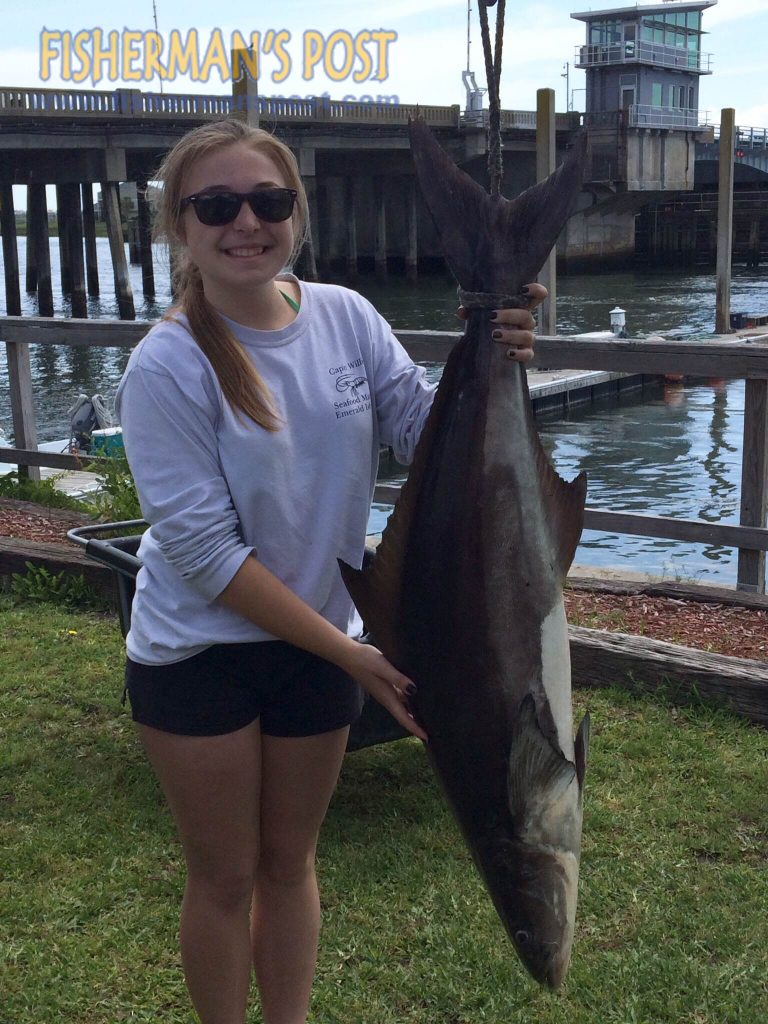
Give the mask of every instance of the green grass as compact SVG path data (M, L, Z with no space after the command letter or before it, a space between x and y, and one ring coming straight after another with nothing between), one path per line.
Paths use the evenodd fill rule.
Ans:
M768 732L701 706L685 710L615 691L576 694L580 712L588 703L593 717L577 939L570 973L560 994L544 993L525 975L493 914L436 788L419 744L408 740L350 755L323 834L318 861L326 916L311 1021L320 1024L760 1024L768 1020ZM13 606L6 598L0 611L0 1024L116 1024L121 1021L186 1024L192 1021L178 961L175 929L184 874L173 829L120 701L122 644L115 619L54 608ZM248 1024L261 1020L254 1004Z

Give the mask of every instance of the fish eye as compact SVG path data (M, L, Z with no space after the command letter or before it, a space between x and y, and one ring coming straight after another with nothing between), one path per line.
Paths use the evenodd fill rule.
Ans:
M518 929L514 934L515 942L519 945L525 945L529 943L531 937L529 932L523 929Z

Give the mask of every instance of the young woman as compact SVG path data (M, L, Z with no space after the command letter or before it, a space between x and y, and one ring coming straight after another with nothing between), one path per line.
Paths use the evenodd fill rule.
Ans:
M291 150L265 132L228 120L196 129L179 142L163 163L160 226L177 255L179 302L134 350L118 393L118 408L128 456L149 528L141 541L141 568L127 642L126 683L140 737L168 801L183 844L187 875L181 918L181 954L191 999L203 1024L243 1024L253 965L266 1024L305 1023L321 922L314 863L318 833L340 770L349 725L359 715L362 686L417 737L426 737L408 713L410 682L374 648L353 640L359 626L337 569L337 558L360 565L380 443L392 445L400 461L410 461L434 393L385 322L361 296L341 287L303 283L287 272L307 233L307 203ZM499 314L498 342L517 348L520 361L531 359L533 319L527 310L507 310ZM533 287L532 308L544 291Z

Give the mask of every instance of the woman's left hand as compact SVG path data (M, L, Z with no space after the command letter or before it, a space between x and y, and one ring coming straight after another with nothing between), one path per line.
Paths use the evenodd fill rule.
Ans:
M536 283L525 286L524 290L529 299L527 308L517 308L496 310L494 318L493 340L513 351L515 361L526 363L533 359L535 339L534 330L536 325L532 313L544 300L548 294L545 287ZM467 311L461 306L458 311L458 317L464 321L467 317Z

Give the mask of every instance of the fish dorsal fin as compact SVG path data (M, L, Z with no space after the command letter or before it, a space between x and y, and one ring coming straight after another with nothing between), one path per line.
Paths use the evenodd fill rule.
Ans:
M535 809L555 801L576 779L576 767L544 733L539 723L534 697L529 693L521 703L517 719L513 726L508 765L507 792L510 812L518 825L526 822Z
M587 476L583 471L571 481L564 480L558 473L543 447L534 422L526 373L522 371L519 378L524 392L528 436L533 447L537 474L548 527L555 547L558 568L563 582L571 565L582 533L587 489Z
M587 767L591 721L589 713L586 713L580 724L575 741L575 760L576 770L580 788L582 790Z
M372 562L366 569L358 570L339 560L342 577L353 601L375 643L395 666L401 665L398 637L404 563L408 547L408 542L425 466L436 435L440 427L459 363L455 349L462 344L461 340L449 355L433 403L418 441L413 461L392 513L387 522Z

